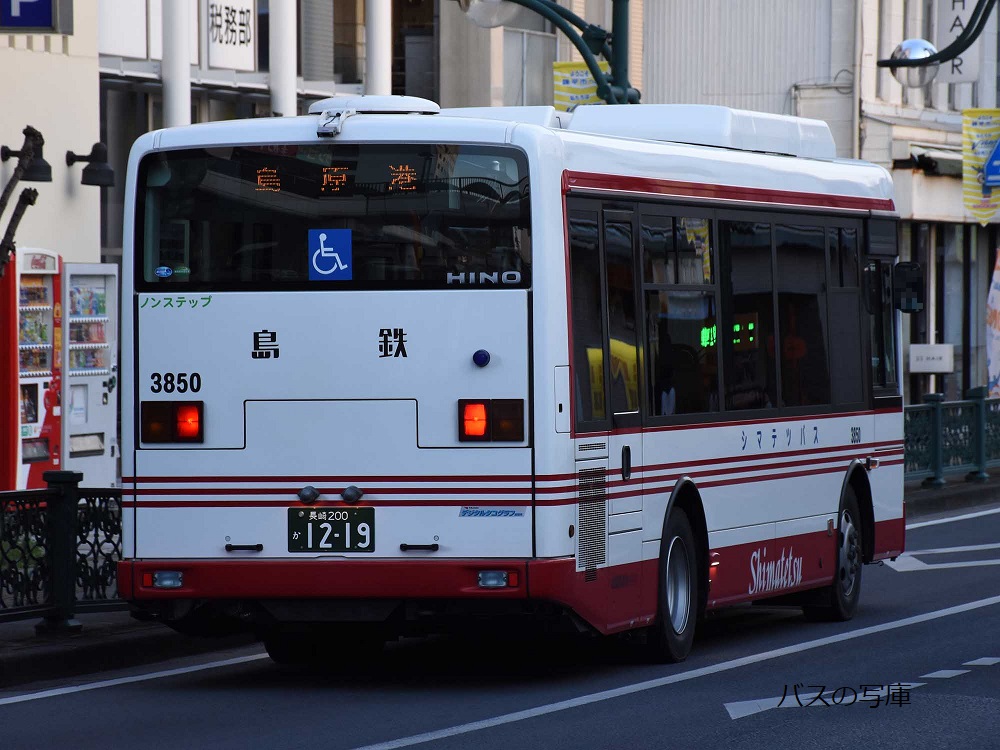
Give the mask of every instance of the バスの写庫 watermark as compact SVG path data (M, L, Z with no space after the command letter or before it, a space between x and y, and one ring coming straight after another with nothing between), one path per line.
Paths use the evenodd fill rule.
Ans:
M869 703L869 708L876 708L882 705L894 705L901 706L910 704L910 685L906 683L894 683L886 685L876 684L862 684L856 689L850 686L842 686L828 691L827 686L807 685L799 683L790 686L786 684L778 707L790 707L835 706L852 705L860 701Z

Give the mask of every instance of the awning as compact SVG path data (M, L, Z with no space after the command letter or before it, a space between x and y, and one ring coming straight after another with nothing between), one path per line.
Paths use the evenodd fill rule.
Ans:
M909 150L915 166L930 175L954 176L962 176L962 153L960 148L952 148L945 146L926 146L911 144Z

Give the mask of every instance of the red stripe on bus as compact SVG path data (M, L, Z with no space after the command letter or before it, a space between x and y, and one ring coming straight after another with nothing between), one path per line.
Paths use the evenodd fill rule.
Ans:
M483 505L527 507L523 498L474 498L442 500L430 498L426 500L366 500L358 505L364 506L403 507L468 506ZM213 500L195 501L180 500L170 501L144 500L123 501L123 507L296 507L294 498L290 497L286 500L232 501ZM701 488L747 484L837 473L846 470L841 465L808 470L715 480L704 478L696 484ZM182 490L160 489L154 491L146 490L123 490L123 496L144 496L148 494L183 496L268 494L279 494L281 490L254 492L236 489L221 491L203 491L197 487ZM606 498L610 500L669 492L672 488L667 486L654 490L646 490L641 487L623 492L608 491ZM545 507L577 504L578 499L575 495L567 498L537 499L535 505ZM327 500L307 507L326 507L347 505L342 501ZM678 476L658 478L652 481L668 484L677 480ZM882 465L888 466L904 463L901 459L897 461L885 461ZM705 478L715 474L706 473ZM576 492L574 488L566 492Z
M868 211L895 211L893 199L792 191L651 178L576 172L567 170L563 174L563 190L567 192L577 189L603 190L676 196L681 197L771 204L775 203L822 208L832 208Z
M703 477L715 475L788 468L805 464L830 463L863 457L850 455L873 448L864 445L802 451L791 451L772 454L763 461L752 463L753 456L736 456L633 467L633 471L647 481L663 481L673 475L650 476L657 472L677 470L676 477L687 475ZM234 476L230 477L156 477L124 478L123 482L130 484L165 483L187 484L206 483L265 483L294 480L322 483L331 478L299 477ZM365 488L366 494L460 494L472 492L487 494L531 494L532 487L485 488L453 487L425 487ZM239 494L297 494L299 488L279 487L228 488L203 488L180 487L176 488L142 488L141 493L152 495L183 494L216 495ZM537 481L573 480L568 483L535 488L535 494L556 494L576 491L576 473L559 475L541 475ZM491 478L478 476L458 477L401 477L400 481L414 482L427 481L447 481L457 483L477 483ZM880 463L887 464L889 459L884 456L902 456L902 447L881 451ZM732 463L747 463L710 472L686 470ZM771 459L810 454L810 458L794 461L775 462ZM364 477L337 477L356 483L364 483ZM607 468L606 474L610 476L620 473L620 468ZM818 456L814 454L834 452L847 455ZM320 487L321 491L338 492L338 488ZM623 482L610 482L608 486L619 486ZM134 490L126 489L124 494L134 494Z

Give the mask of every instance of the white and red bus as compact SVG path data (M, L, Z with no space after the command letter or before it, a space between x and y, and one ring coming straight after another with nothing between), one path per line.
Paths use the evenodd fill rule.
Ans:
M636 630L657 656L680 661L690 650L697 618L707 610L762 598L802 606L809 616L846 619L858 608L863 564L900 554L904 549L903 431L897 318L905 291L894 277L896 225L890 178L879 166L839 158L823 122L704 106L586 106L566 115L547 107L442 110L429 101L398 96L324 99L307 116L206 124L149 133L135 142L128 167L123 284L122 400L125 543L118 585L137 613L194 634L252 627L277 661L301 661L334 634L373 646L402 633L518 618L554 618L604 635Z

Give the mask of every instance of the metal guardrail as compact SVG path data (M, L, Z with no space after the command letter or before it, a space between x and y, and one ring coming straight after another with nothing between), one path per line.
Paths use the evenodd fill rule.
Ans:
M126 608L126 604L117 598L116 565L121 556L121 490L110 488L80 488L81 472L51 471L43 473L48 489L0 493L0 622L37 617L43 618L35 627L38 632L71 632L81 628L75 617L76 613Z
M924 486L939 487L946 485L945 475L963 473L967 481L983 482L988 479L987 469L1000 466L1000 398L987 398L987 388L980 387L970 389L965 400L946 402L942 394L929 394L924 398L925 404L904 407L905 465L905 480L923 479Z

